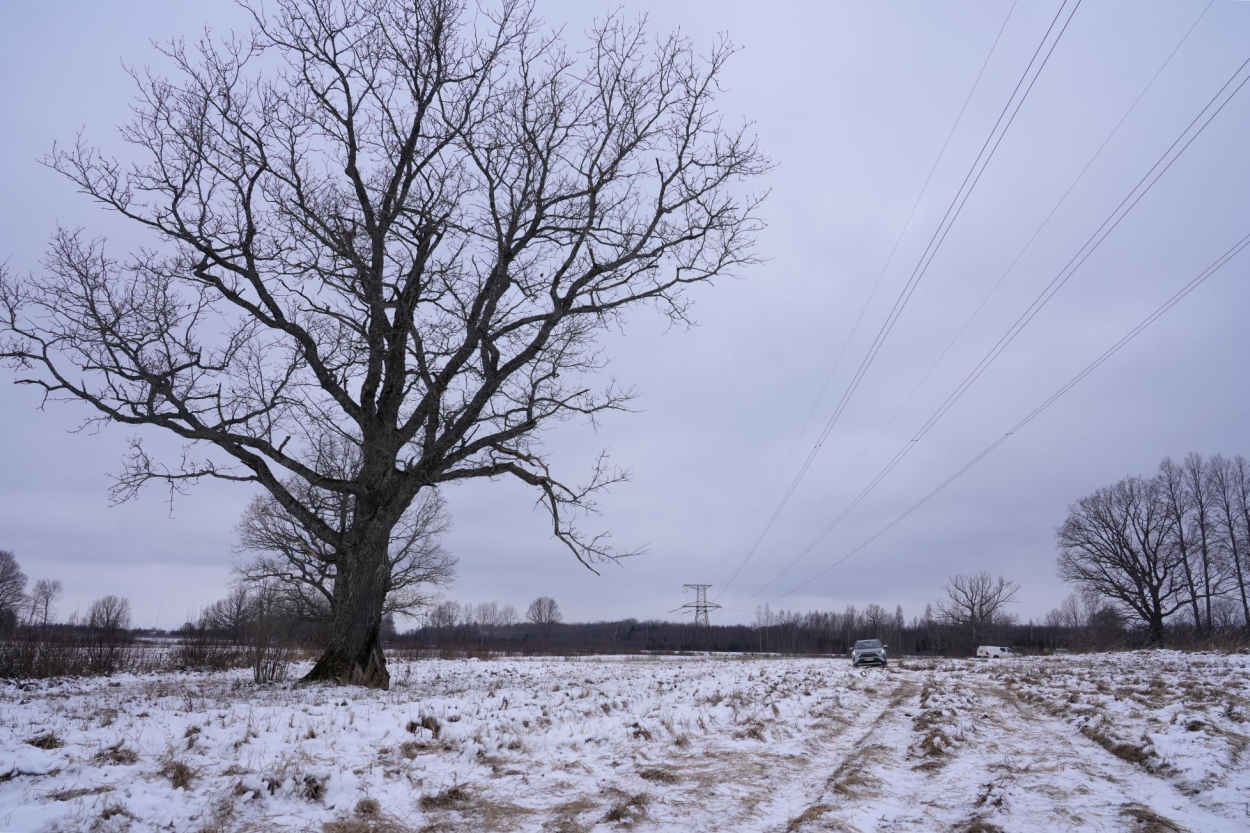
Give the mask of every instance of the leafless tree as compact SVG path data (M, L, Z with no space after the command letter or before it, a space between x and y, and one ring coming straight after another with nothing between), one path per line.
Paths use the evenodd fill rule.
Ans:
M426 621L429 628L453 628L460 624L464 618L461 604L453 600L446 600L433 606L426 615Z
M63 586L60 580L39 579L35 584L30 595L30 624L45 628L53 616L56 604L63 592Z
M557 603L552 597L542 596L533 600L527 608L526 619L537 627L545 639L550 633L554 625L559 623L564 619Z
M263 585L282 595L285 608L310 621L333 620L336 601L335 587L341 553L313 534L271 494L258 495L245 511L238 528L242 548L255 556L235 566L242 583L255 586ZM454 579L456 559L441 546L441 538L452 525L442 495L438 489L428 489L420 493L393 528L387 554L383 615L403 614L411 616L432 602L439 591ZM296 483L290 489L332 529L346 535L353 520L351 496ZM354 448L338 446L332 453L340 455L341 474L347 480L359 466L352 458Z
M13 552L0 549L0 627L4 627L6 620L10 625L16 622L20 610L24 608L27 598L25 592L27 577L21 569Z
M963 645L974 647L995 630L1013 623L1015 618L1008 613L1006 606L1013 602L1020 586L1000 576L994 577L985 571L971 575L952 575L944 587L946 598L937 602L937 616L942 623L954 630Z
M1162 642L1166 620L1188 603L1182 560L1174 541L1175 520L1163 495L1163 488L1158 478L1129 477L1073 503L1067 518L1056 532L1059 549L1058 567L1061 578L1114 604L1120 612L1144 624L1152 644Z
M1183 462L1184 477L1188 501L1192 508L1191 531L1190 537L1196 542L1201 559L1204 607L1206 615L1206 631L1211 629L1211 606L1213 598L1221 592L1218 572L1221 568L1220 559L1215 549L1216 539L1213 516L1214 502L1211 486L1210 468L1199 453L1190 452ZM1204 630L1200 624L1199 631Z
M1209 576L1209 559L1204 557L1207 550L1201 539L1206 523L1190 523L1198 513L1193 486L1189 458L1181 466L1168 457L1160 463L1158 475L1160 494L1170 519L1177 551L1183 571L1184 589L1191 611L1195 629L1201 634L1209 625L1209 607L1205 621L1200 608L1200 601L1208 598L1209 581L1203 582L1203 571ZM1206 494L1201 481L1196 495L1205 501Z
M844 610L842 615L843 633L842 635L844 644L850 646L857 639L860 622L860 615L856 607L852 604L848 604Z
M889 614L881 605L873 603L866 606L861 615L861 623L866 635L878 636L883 632L890 620Z
M490 639L503 624L501 610L497 602L492 601L480 603L474 606L472 617L478 629L480 637L484 639Z
M1209 460L1211 485L1216 523L1228 553L1228 561L1240 605L1243 623L1250 629L1250 589L1246 586L1250 578L1250 462L1240 455L1230 459L1217 455Z
M89 608L86 623L89 628L112 632L129 630L131 623L131 606L128 599L114 595L106 595L93 601Z
M678 34L654 39L616 14L593 24L586 46L570 50L517 0L478 11L460 0L243 0L255 19L252 33L165 47L171 78L136 70L137 105L123 132L135 160L111 159L82 141L55 151L49 162L92 198L150 234L152 246L118 258L100 240L70 229L57 232L39 275L0 274L0 351L22 383L94 406L97 421L161 427L186 441L182 459L163 462L136 437L113 494L120 501L154 479L178 490L206 477L257 484L337 557L333 619L325 651L308 677L385 687L389 680L377 634L385 606L391 532L418 495L434 487L471 478L513 476L539 490L556 536L585 565L621 556L603 535L583 535L573 521L601 489L624 478L602 457L583 486L554 476L537 438L544 424L626 408L631 390L593 388L588 378L603 367L597 336L635 306L650 303L677 322L687 321L689 287L753 262L758 200L741 187L769 167L746 128L728 128L715 100L732 46L723 41L701 51ZM352 500L347 531L329 525L291 481ZM321 468L318 451L329 436L358 448L361 467L350 479Z
M123 666L130 639L131 615L131 606L128 599L114 595L106 595L93 601L88 610L86 619L87 635L86 651L90 668L94 673L112 674Z
M238 644L242 641L253 613L254 601L249 586L241 584L232 588L226 597L210 605L201 616L201 624L208 629L225 635Z
M519 616L518 612L514 606L510 604L505 604L500 608L499 615L499 624L503 627L507 627L515 624L519 621Z

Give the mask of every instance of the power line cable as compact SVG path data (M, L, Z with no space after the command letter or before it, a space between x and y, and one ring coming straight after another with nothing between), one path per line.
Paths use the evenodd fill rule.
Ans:
M1189 294L1250 245L1250 234L1247 234L1209 266L1172 296L1101 355L1030 412L1003 435L904 512L860 544L829 565L790 590L769 600L766 604L771 604L801 589L829 572L872 543L921 507L1026 426L1085 378L1109 359ZM728 610L737 610L737 606Z
M1208 3L1108 135L1040 225L931 366L872 441L782 545L786 546L819 512L889 428L942 361L1039 236L1140 102L1204 16L1215 0ZM912 446L913 439L903 447L887 465L884 473L878 474L860 496L835 519L834 525L849 513L901 459ZM741 604L748 602L781 577L810 551L810 547L800 552L798 556L764 585Z
M898 319L976 186L1071 21L1082 1L1077 0L1034 73L1032 69L1069 2L1064 0L1021 76L956 194L913 271L834 411L784 495L733 576L722 588L717 599L727 590L756 551L790 500L896 324ZM1032 77L1020 98L1015 99L1031 72Z
M1182 132L1099 227L990 350L912 437L844 510L788 565L764 586L768 586L802 559L868 495L936 424L1053 297L1163 175L1250 79L1250 74L1241 80L1228 95L1223 95L1250 64L1248 57ZM741 604L759 595L760 589ZM1192 130L1201 121L1201 126Z
M1249 57L1220 89L1126 197L1051 282L965 378L911 439L907 441L883 468L823 531L784 568L759 590L730 610L743 606L787 572L808 554L861 503L935 425L1026 326L1143 197L1250 79L1249 73L1210 114L1186 141L1186 136L1250 63ZM1173 151L1183 139L1184 143L1173 156Z
M855 321L801 426L765 493L731 549L738 550L763 509L786 468L839 367L851 342L858 331L864 317L918 209L959 125L993 55L1018 2L1014 1L1003 21L953 124L903 225ZM736 579L751 556L749 551L728 581L714 599L718 599L727 587Z

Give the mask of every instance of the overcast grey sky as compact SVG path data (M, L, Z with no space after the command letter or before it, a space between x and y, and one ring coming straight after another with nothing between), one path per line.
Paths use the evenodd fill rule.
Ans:
M810 3L630 2L625 10L649 13L653 32L679 27L701 42L724 30L743 48L728 68L724 113L751 118L775 163L760 249L769 262L697 292L696 329L671 330L643 309L607 344L615 377L641 387L640 414L609 416L600 427L564 424L546 438L559 465L575 480L603 446L635 476L601 502L602 523L622 546L649 545L649 553L592 576L552 539L530 491L508 482L469 484L447 492L456 526L447 543L461 561L451 598L525 605L538 594L554 595L570 620L657 616L683 602L683 582L726 583L761 527L746 527L799 431L900 231L1011 5L998 2ZM1250 89L1237 96L991 368L861 506L765 593L750 598L862 489L1054 276L1241 63L1250 57L1250 3L1216 2L1055 216L900 416L826 503L820 505L1023 247L1207 4L1085 0L893 332L792 501L721 603L747 606L720 621L749 621L753 605L783 593L854 548L965 464L1250 229ZM1053 532L1071 500L1129 473L1150 473L1164 455L1250 453L1246 313L1250 307L1249 252L1224 269L1027 428L874 544L772 608L803 609L901 603L908 618L923 611L950 573L989 570L1021 582L1018 615L1039 618L1069 591L1055 578ZM139 624L172 627L225 592L238 514L252 494L247 488L208 482L170 506L157 488L121 507L107 507L107 472L117 470L129 429L114 427L91 436L69 432L87 412L74 404L39 409L37 392L14 387L4 371L0 391L0 546L15 551L29 577L63 579L66 613L107 592L131 597ZM150 40L245 25L239 10L226 0L81 2L0 5L0 257L19 273L35 269L55 225L80 226L129 248L142 239L90 204L37 160L84 126L89 140L121 153L113 126L124 119L133 92L122 65L154 63ZM1019 3L888 272L762 517L766 518L836 403L921 254L1060 3ZM591 16L617 4L540 0L538 9L576 45Z

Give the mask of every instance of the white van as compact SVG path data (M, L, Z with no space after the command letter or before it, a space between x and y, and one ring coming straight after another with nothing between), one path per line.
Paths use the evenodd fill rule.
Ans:
M976 653L977 658L986 658L990 659L999 658L1007 658L1020 656L1011 647L989 646L979 646Z

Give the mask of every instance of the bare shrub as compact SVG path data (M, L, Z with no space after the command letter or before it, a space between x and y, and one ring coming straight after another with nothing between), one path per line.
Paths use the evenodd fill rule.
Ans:
M254 681L258 684L275 682L284 679L293 657L294 650L290 637L290 622L286 616L280 591L274 585L263 585L255 592L252 604L252 614L247 624L245 654L248 664L253 669Z
M245 660L245 653L225 635L210 626L206 616L202 616L198 623L187 623L179 631L179 643L173 654L172 660L175 666L180 669L216 671L239 667Z

